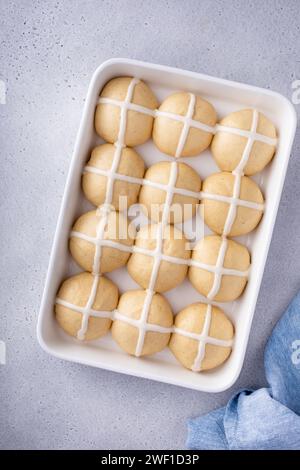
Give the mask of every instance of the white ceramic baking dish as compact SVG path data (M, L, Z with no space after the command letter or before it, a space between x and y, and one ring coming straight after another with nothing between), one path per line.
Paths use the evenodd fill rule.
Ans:
M91 80L67 180L63 201L56 230L38 322L38 339L44 350L59 358L84 364L209 392L219 392L228 388L236 381L243 363L252 321L284 181L296 125L296 115L293 107L289 101L278 93L251 86L174 68L125 59L112 59L102 64L95 72ZM112 341L110 334L94 342L81 342L68 336L58 327L53 313L56 294L62 280L80 270L71 259L68 250L68 241L70 230L75 219L91 207L81 193L81 174L92 148L102 142L94 130L94 113L99 93L106 82L115 76L135 76L142 79L148 83L160 101L170 93L181 90L199 94L215 106L219 119L232 111L248 107L254 107L268 116L276 125L279 137L276 155L272 162L256 179L264 192L266 201L264 216L258 228L248 236L240 239L250 248L252 256L252 265L248 285L242 297L233 303L220 304L235 326L235 339L232 353L228 361L218 368L207 372L196 373L185 369L177 362L168 349L151 357L138 358L127 355ZM166 295L176 313L185 306L203 300L187 280L183 284ZM202 178L218 170L209 150L197 157L186 158L182 160L195 168ZM160 153L151 141L137 149L148 166L160 160L169 159L166 155ZM122 268L108 275L119 287L121 292L128 289L138 287L127 273L126 268Z

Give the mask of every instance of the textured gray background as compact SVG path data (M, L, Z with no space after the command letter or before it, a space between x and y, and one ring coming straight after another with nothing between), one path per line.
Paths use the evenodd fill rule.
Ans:
M95 68L103 61L111 57L129 57L188 69L273 89L291 98L291 82L300 76L299 53L299 1L154 1L77 1L67 2L45 1L10 1L0 0L0 77L7 82L7 105L0 105L1 173L1 299L0 338L7 342L7 366L0 366L0 448L183 448L186 436L186 419L224 404L233 392L241 387L264 386L263 351L267 336L290 299L300 286L300 185L299 134L296 138L261 290L243 372L233 388L224 393L211 395L69 363L51 357L41 350L36 339L36 322L55 227L73 146L90 77Z

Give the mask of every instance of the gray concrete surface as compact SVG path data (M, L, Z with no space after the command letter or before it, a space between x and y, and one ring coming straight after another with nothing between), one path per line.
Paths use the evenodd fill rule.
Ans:
M238 381L230 391L215 395L206 394L69 363L51 357L42 351L36 340L36 321L47 268L51 245L73 146L90 77L95 68L103 61L111 57L129 57L193 70L273 89L291 98L293 81L300 78L299 47L299 1L293 1L158 1L87 1L10 1L0 0L0 77L7 84L7 103L0 105L1 177L1 289L0 338L7 344L7 365L0 368L0 447L13 449L80 448L84 449L183 448L186 436L186 419L224 404L234 391L242 387L255 387L264 385L263 351L266 339L287 303L300 287L300 184L299 133L296 138L258 303L244 368Z

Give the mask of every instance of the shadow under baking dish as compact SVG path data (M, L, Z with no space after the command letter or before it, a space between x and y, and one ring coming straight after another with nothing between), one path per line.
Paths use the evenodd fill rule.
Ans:
M172 68L125 59L113 59L101 65L94 74L89 89L71 163L53 245L38 323L38 338L41 345L45 350L56 357L97 367L209 392L219 392L228 388L236 381L242 366L254 312L283 185L296 126L296 115L293 107L287 99L276 93L259 88ZM226 362L216 369L198 373L185 369L179 364L168 349L147 358L138 358L127 355L113 341L110 334L96 341L90 342L81 342L66 335L58 326L53 313L56 294L61 282L66 278L80 270L71 259L68 250L68 240L71 227L77 217L93 207L84 198L81 189L81 176L83 168L93 147L103 142L96 134L94 128L94 113L99 94L105 83L113 77L126 75L141 78L149 84L160 102L173 91L186 91L198 94L212 103L217 111L219 120L230 112L248 107L254 107L268 116L275 124L279 137L276 155L270 165L254 178L260 186L266 199L265 212L260 224L255 231L244 237L233 238L247 245L251 253L252 264L248 284L243 295L235 302L219 304L235 325L235 336L232 354ZM169 301L175 314L187 305L204 300L186 279L182 285L164 294ZM208 149L199 156L179 159L195 168L202 180L210 174L219 171ZM171 159L157 150L152 141L135 148L143 158L147 166L162 160ZM125 267L106 275L117 284L121 292L140 287L129 277ZM206 228L205 234L211 232Z

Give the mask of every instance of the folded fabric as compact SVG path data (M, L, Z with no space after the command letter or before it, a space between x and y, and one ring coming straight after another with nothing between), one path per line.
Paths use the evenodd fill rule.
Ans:
M226 406L201 417L189 420L187 445L188 449L233 450L270 450L274 449L283 450L291 450L300 449L300 292L291 303L282 317L275 327L267 343L264 360L266 376L270 388L263 388L256 391L246 390L240 391L230 400Z

